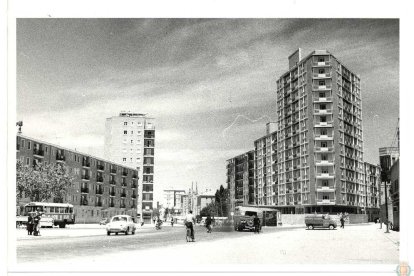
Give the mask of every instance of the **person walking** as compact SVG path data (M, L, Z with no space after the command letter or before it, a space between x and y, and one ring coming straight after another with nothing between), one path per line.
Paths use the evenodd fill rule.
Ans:
M193 225L195 224L195 218L193 214L191 209L187 215L186 214L185 222L186 228L190 229L191 231L191 238L194 243L195 240L194 233L194 229Z
M34 222L33 227L34 235L36 236L40 236L40 223L41 215L39 211L36 211L35 215L33 219L33 224Z
M32 235L33 233L33 218L31 214L29 213L28 219L27 226L28 235Z
M171 224L172 228L174 224L174 219L175 218L171 217Z
M207 229L207 233L211 233L211 229L212 219L210 215L211 214L208 214L205 221L205 225Z
M341 226L339 227L344 228L344 224L345 220L344 218L344 214L341 213L340 216L340 220Z
M259 234L260 228L260 220L256 214L253 220L254 229L254 233L255 233Z

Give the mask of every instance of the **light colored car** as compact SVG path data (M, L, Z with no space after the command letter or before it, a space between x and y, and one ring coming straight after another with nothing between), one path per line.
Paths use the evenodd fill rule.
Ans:
M54 219L51 217L44 217L42 216L40 220L40 227L45 227L52 228L54 224Z
M109 223L110 219L109 218L106 218L102 219L99 223L99 225L107 225L105 224Z
M133 236L135 233L136 227L134 222L133 221L131 216L127 215L116 215L111 218L110 222L106 224L107 235L111 235L109 234L114 233L117 235L121 232L126 234L127 236L130 232Z

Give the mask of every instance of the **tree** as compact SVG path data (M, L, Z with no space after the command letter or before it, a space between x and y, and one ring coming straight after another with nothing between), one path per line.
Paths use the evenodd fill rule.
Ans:
M160 210L158 208L154 208L152 212L152 216L155 217L159 217L160 215Z
M34 167L30 166L24 166L19 160L16 165L16 200L22 199L23 197L27 197L32 201L43 202L51 199L55 202L63 202L67 194L68 190L72 185L74 177L69 171L68 167L63 164L51 164L37 163Z
M217 206L218 205L214 202L210 203L207 206L202 209L201 208L200 215L203 217L207 217L205 216L209 215L213 216L218 215Z
M218 207L218 216L228 216L228 206L229 194L229 190L224 188L222 185L221 185L219 189L216 191L215 196L215 200Z

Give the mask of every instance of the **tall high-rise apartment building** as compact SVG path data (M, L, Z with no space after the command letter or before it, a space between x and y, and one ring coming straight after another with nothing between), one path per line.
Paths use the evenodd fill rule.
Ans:
M300 48L289 57L289 70L277 80L277 91L278 135L277 139L278 151L278 205L283 213L338 212L361 213L366 203L366 191L364 177L362 122L362 109L360 83L360 78L329 52L325 50L316 50L302 59Z
M276 123L267 123L266 128L266 135L254 141L254 148L255 146L254 155L254 190L255 192L254 197L256 205L277 205L278 201L277 184L277 127Z
M124 165L135 168L139 171L139 193L137 210L140 217L145 221L150 221L153 207L154 175L154 161L155 133L154 118L149 118L144 114L125 112L121 112L118 116L114 116L106 119L105 132L105 137L104 150L105 158Z
M235 205L236 206L254 204L254 152L253 150L227 160L227 188L229 189L230 197L230 210L234 210Z

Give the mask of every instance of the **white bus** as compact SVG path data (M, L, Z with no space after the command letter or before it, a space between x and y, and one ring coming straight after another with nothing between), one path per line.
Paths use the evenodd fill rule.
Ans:
M73 205L66 203L60 203L38 202L30 202L24 206L23 216L18 217L17 223L23 224L27 223L27 219L29 214L33 214L34 212L38 211L42 213L42 217L52 218L55 226L59 226L60 228L64 228L68 224L75 224L75 216L73 210Z

